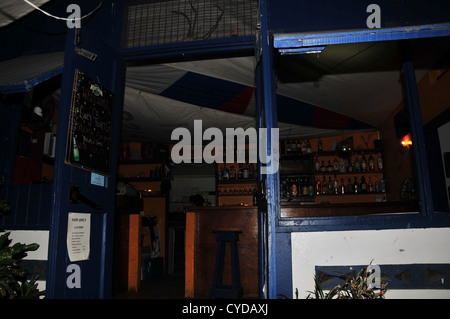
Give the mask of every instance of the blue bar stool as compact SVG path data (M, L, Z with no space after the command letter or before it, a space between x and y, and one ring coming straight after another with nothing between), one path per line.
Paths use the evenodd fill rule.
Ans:
M239 263L237 242L239 239L239 234L242 231L214 231L217 235L216 239L218 243L214 275L213 286L210 291L210 298L223 298L236 299L241 297L243 293L243 288L241 285ZM225 252L225 246L227 242L230 244L231 269L232 281L232 285L223 285L224 258Z

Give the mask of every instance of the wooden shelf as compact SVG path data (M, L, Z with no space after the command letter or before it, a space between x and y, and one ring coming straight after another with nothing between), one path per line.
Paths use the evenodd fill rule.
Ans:
M220 184L227 184L225 185L232 184L253 184L257 183L257 180L255 179L237 179L235 180L217 180L217 183Z

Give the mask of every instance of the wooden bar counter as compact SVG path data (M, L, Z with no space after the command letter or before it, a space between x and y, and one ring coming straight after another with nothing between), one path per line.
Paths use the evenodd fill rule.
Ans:
M186 242L185 265L185 298L209 298L209 292L212 287L217 247L215 230L227 230L240 231L238 246L241 281L243 289L243 298L259 298L259 256L258 233L258 212L256 206L224 206L220 207L191 207L186 210ZM231 273L229 245L227 245L225 252L223 284L231 286Z

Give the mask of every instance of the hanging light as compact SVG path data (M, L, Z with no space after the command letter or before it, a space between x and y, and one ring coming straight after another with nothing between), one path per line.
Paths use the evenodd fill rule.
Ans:
M408 134L404 136L401 140L400 152L404 154L408 152L410 149L412 145L411 135L409 132Z

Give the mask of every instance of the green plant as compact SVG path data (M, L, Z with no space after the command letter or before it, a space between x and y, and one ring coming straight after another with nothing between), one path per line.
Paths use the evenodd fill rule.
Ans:
M356 277L349 277L342 286L337 286L326 293L322 288L320 282L316 276L314 277L315 283L315 290L309 294L307 298L310 299L384 299L386 290L387 283L381 283L379 288L373 287L369 284L367 268L361 270Z
M10 299L19 298L38 298L46 292L38 290L36 281L39 276L33 275L30 280L27 280L28 273L20 264L23 258L27 256L27 251L34 251L38 249L39 245L35 243L26 245L27 244L17 243L11 246L12 241L9 237L10 233L8 232L0 235L0 298Z

